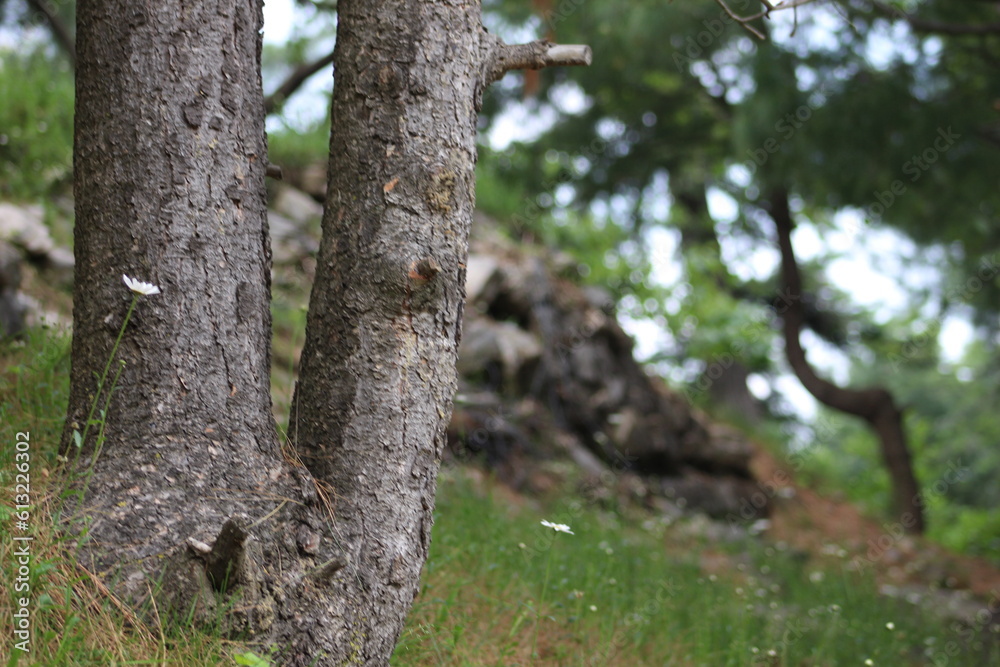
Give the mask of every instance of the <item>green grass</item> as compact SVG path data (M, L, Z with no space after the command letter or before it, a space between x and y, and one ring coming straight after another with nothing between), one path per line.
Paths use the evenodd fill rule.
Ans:
M72 666L81 665L184 665L233 664L234 646L208 633L193 632L188 628L140 627L131 613L123 610L104 588L64 556L69 548L55 528L53 516L59 504L58 448L68 395L69 361L69 338L64 334L36 329L23 341L1 343L0 365L0 487L5 491L0 511L0 664L9 667L20 664ZM17 531L13 513L15 482L15 444L26 431L29 435L30 490L29 531ZM27 594L33 634L28 654L14 648L13 614L20 606L17 599ZM29 592L18 590L18 567L14 552L20 545L13 537L30 535Z
M73 107L74 91L73 74L64 59L51 60L41 48L36 47L27 51L0 48L0 99L5 100L0 107L0 198L30 201L48 198L56 193L67 192L71 183L73 132Z
M543 499L524 499L472 470L450 466L442 472L432 547L420 592L391 664L403 667L414 665L863 665L869 658L875 666L933 664L928 655L944 656L951 637L916 608L875 595L873 583L834 566L824 569L802 554L750 538L708 539L696 518L670 523L635 508L608 509L589 504L570 492ZM55 665L169 665L256 664L243 647L207 631L167 625L141 626L86 574L62 556L65 548L51 522L57 474L56 452L67 394L68 346L65 337L35 332L23 343L0 348L0 406L5 446L0 457L0 487L11 490L12 454L16 432L30 430L32 447L32 567L30 576L34 634L32 655L20 664ZM19 664L9 648L16 597L9 491L1 504L0 541L0 665ZM997 664L1000 654L974 655L962 644L947 664ZM542 518L571 525L575 535L559 534L539 524Z
M540 619L537 664L584 665L862 665L867 658L877 665L931 664L926 653L948 642L939 622L927 618L910 605L875 595L873 582L839 568L823 569L780 545L770 545L748 537L722 544L693 536L689 519L670 525L655 519L628 519L565 499L557 500L546 512L512 504L498 487L489 482L473 483L463 471L451 470L442 475L433 543L421 590L393 665L530 665L535 619ZM576 535L557 534L539 524L541 517L570 524ZM552 568L547 590L542 590L547 567Z

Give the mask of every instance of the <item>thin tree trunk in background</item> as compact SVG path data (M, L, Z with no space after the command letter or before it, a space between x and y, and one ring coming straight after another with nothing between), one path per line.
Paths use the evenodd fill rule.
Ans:
M280 84L276 90L264 99L265 113L269 115L279 110L288 98L292 95L312 76L333 63L334 52L332 52L312 62L301 64Z
M920 488L913 469L904 429L901 411L897 408L890 393L882 387L855 390L842 388L818 376L808 361L799 338L804 318L801 279L790 238L794 223L789 206L787 192L779 189L772 192L769 199L771 216L776 226L782 262L782 289L776 307L783 320L783 331L788 362L803 385L818 401L831 408L864 419L875 432L879 439L882 455L891 480L894 512L905 531L918 534L924 532L925 524Z
M72 33L49 0L25 0L28 7L38 12L47 24L54 38L70 61L71 66L76 67L76 49Z
M671 183L671 190L675 200L683 211L678 224L681 237L681 254L689 271L697 270L688 259L697 254L700 262L704 262L706 253L717 267L715 280L720 289L735 298L747 298L736 293L732 285L732 278L721 259L721 249L715 229L715 223L710 214L707 199L707 188L704 182L676 177ZM707 386L711 404L750 424L758 424L763 417L765 410L761 401L751 394L747 382L750 372L744 362L745 358L737 354L722 364L710 358L698 386Z

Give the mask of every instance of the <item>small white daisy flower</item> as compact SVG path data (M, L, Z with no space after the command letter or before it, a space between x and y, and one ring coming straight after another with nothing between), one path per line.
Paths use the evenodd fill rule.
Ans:
M564 524L559 524L550 522L546 520L542 520L541 523L544 526L552 529L557 532L562 532L570 534L574 534L568 525Z
M160 288L155 285L135 279L133 279L123 274L123 280L127 287L133 292L137 294L146 296L160 294L161 292Z
M889 631L894 630L895 626L893 622L887 622L885 626Z

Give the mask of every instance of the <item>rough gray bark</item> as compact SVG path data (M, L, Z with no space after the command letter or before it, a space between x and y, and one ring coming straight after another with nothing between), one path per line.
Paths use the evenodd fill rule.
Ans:
M262 458L277 456L277 442L271 420L267 380L269 369L269 282L270 250L265 223L264 176L267 154L259 79L259 8L253 5L234 7L224 2L142 4L121 0L80 3L75 145L76 265L72 385L67 432L84 421L95 387L94 374L103 368L132 295L122 284L122 273L160 284L164 293L141 301L118 356L127 362L108 420L108 440L93 486L112 485L128 497L165 492L162 500L181 501L180 480L204 488L265 474ZM167 523L194 524L193 508L155 522L127 521L138 533L155 532ZM125 521L138 503L115 511L113 521ZM94 532L111 522L103 518L94 525ZM142 491L126 493L136 483Z
M77 265L71 396L62 449L73 455L73 430L82 430L97 382L132 297L121 282L123 273L161 285L163 293L140 300L117 356L127 362L107 419L106 444L96 457L93 430L73 468L93 475L74 479L83 498L68 508L67 531L83 536L78 562L102 576L118 595L140 606L154 590L158 618L222 619L223 629L276 649L281 665L387 664L414 595L428 546L437 466L452 401L474 180L476 107L484 88L511 66L589 61L587 48L554 49L545 42L512 50L482 30L479 1L340 2L330 193L293 428L298 456L285 457L277 444L269 400L269 244L263 193L267 161L260 73L260 2L91 0L79 6L75 171Z
M465 267L474 198L477 108L484 88L512 67L566 63L546 42L509 48L483 30L479 2L369 1L339 2L329 180L321 246L289 432L304 464L331 492L342 543L352 565L337 580L328 602L336 631L346 638L365 637L359 650L363 661L377 664L392 652L415 594L429 545L436 479L456 385L456 364L464 297ZM589 59L589 49L576 54Z
M367 661L391 654L415 593L429 543L436 474L455 387L455 364L463 298L468 229L473 203L476 112L474 106L478 77L480 19L478 3L374 2L340 2L327 205L290 432L303 462L335 496L337 524L353 567L339 579L330 602L339 631L350 637L351 627L367 639L362 654Z
M212 542L228 517L245 513L257 519L270 512L289 472L279 452L269 396L269 289L270 253L265 214L264 177L267 153L259 72L261 14L258 3L98 0L79 3L75 157L76 255L71 391L63 448L74 458L72 431L83 430L97 384L132 296L122 283L122 273L161 285L163 294L141 299L117 355L126 362L107 420L107 440L94 466L87 495L75 510L89 520L89 540L79 555L80 563L108 578L120 594L138 601L159 578L165 553L187 553L181 545L189 538ZM76 467L78 473L91 467L97 428L92 428ZM66 529L77 533L84 524L71 520Z

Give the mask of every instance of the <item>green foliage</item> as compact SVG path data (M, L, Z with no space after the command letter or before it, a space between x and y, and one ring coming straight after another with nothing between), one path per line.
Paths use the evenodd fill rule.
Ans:
M683 258L687 282L681 307L668 314L667 320L678 339L678 352L684 357L711 361L723 358L735 357L752 371L762 371L769 368L775 334L765 298L761 303L738 298L719 281L729 280L729 275L718 254L717 249L706 245L687 248Z
M529 164L539 165L553 150L560 155L580 206L618 194L634 201L658 175L687 173L696 179L719 174L728 135L724 104L692 79L687 67L691 60L685 39L705 30L704 22L717 19L722 10L709 3L638 2L630 4L625 12L617 2L597 2L585 6L553 3L547 21L541 20L540 36L544 36L549 25L558 42L589 44L597 55L589 68L543 70L539 93L527 106L563 109L563 100L574 91L587 97L583 108L559 113L554 126L531 144L522 147ZM722 31L707 48L698 48L698 53L715 52L746 40L743 32L722 26ZM494 109L486 108L485 121L525 92L517 87L498 88L491 93ZM551 190L552 182L537 178L537 167L523 171L524 188L533 196ZM522 3L502 3L513 18L522 16ZM636 215L636 225L646 220Z
M74 85L72 73L64 59L51 57L44 48L39 47L25 53L0 49L0 136L0 199L37 200L68 190L71 184L73 133Z
M263 658L252 652L248 651L234 656L235 663L238 665L250 667L272 667L272 663L267 659Z
M477 171L477 208L497 219L502 228L512 237L527 239L574 260L572 276L585 284L598 286L606 290L616 304L626 296L632 296L633 316L649 316L658 314L662 310L663 290L650 282L651 265L646 249L629 231L606 216L599 216L589 212L555 207L551 196L543 193L531 195L520 178L527 167L525 153L517 150L499 153L480 147L480 165ZM560 156L553 154L552 159L535 166L541 178L555 184L561 176Z
M975 45L966 37L902 29L902 19L890 34L889 21L849 15L832 33L834 46L812 47L801 39L788 39L784 46L766 45L757 49L747 63L755 83L753 94L734 108L734 155L754 173L755 185L762 191L775 184L797 192L810 207L833 209L858 208L867 225L892 225L923 245L950 244L962 249L940 264L962 273L959 284L976 275L981 259L1000 246L1000 228L995 224L1000 208L1000 194L992 174L997 152L995 139L984 141L984 133L995 134L995 110L981 101L996 96L993 62L1000 54L994 39ZM984 7L935 1L918 3L921 16L949 14L959 25L990 21ZM1000 286L994 268L990 279L971 296L976 308L996 315ZM871 44L881 39L893 43L873 59Z
M824 409L820 410L816 422L817 440L809 444L808 456L801 457L803 482L809 486L827 494L841 493L867 513L874 516L888 517L891 494L890 480L881 460L878 439L860 420Z
M329 113L323 119L313 122L303 130L297 129L288 124L283 123L279 128L268 132L268 152L270 162L279 165L283 168L301 168L317 164L326 164L328 159L330 128Z
M506 224L515 225L518 217L524 218L524 229L513 228L514 235L524 232L537 232L541 226L538 215L529 215L535 211L520 175L527 166L524 153L520 151L495 152L486 146L480 146L476 174L476 208Z
M33 440L47 445L46 452L60 439L68 396L69 374L69 336L46 329L28 329L23 340L7 341L0 348L0 365L4 370L0 377L0 430L4 442L12 442L16 431L31 430ZM8 464L9 460L3 459L2 464ZM6 447L2 451L10 453Z
M936 521L932 527L932 536L946 546L957 551L986 557L1000 563L1000 512L995 508L985 509L944 503L940 507L932 506L932 515Z

